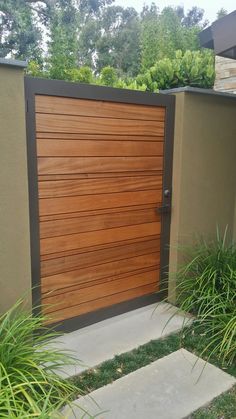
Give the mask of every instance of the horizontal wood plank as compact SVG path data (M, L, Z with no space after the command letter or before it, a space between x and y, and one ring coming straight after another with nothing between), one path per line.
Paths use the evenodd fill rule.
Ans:
M43 113L61 114L83 116L114 118L123 118L125 116L130 119L140 119L158 121L164 121L165 117L165 108L163 107L152 106L131 104L105 101L68 98L62 97L58 98L58 97L42 95L36 95L35 101L36 103L36 112Z
M160 217L157 213L155 208L151 208L153 209L130 211L124 212L108 213L100 215L89 216L85 217L81 216L77 218L66 218L59 220L49 221L40 223L40 237L43 238L60 236L68 234L80 233L90 231L94 231L103 230L109 228L140 224L158 221L160 221Z
M158 291L160 286L155 282L152 284L146 285L119 293L111 295L95 300L84 303L70 307L51 313L50 314L44 324L50 324L56 322L60 322L67 319L71 318L93 311L98 310L105 307L109 307L115 304L134 299L144 295L148 295ZM43 313L47 315L47 306L43 306Z
M67 214L66 217L71 218L77 218L83 216L90 216L107 214L109 212L110 214L113 213L117 213L117 208L109 208L109 211L106 209L101 209L91 210L80 212L76 212ZM139 205L135 206L119 207L119 212L123 212L135 210L150 209L156 208L155 204L150 203L152 204L147 204ZM49 221L53 221L58 220L65 219L65 215L66 214L63 213L59 214L55 214L40 216L40 222Z
M116 208L128 206L132 203L132 205L153 204L157 204L161 202L162 198L162 190L153 190L149 191L126 192L113 194L88 195L57 198L47 198L39 200L39 212L40 216L63 213L67 214L80 211L80 212L84 211L108 208Z
M164 135L157 134L156 136L144 135L140 136L131 134L121 134L120 132L109 134L99 134L95 132L92 134L82 133L48 132L44 132L38 131L36 138L39 139L72 140L80 140L85 141L83 140L100 141L136 141L149 142L164 141Z
M114 192L139 191L155 189L162 189L162 176L133 176L117 178L84 179L70 180L43 181L39 181L39 198L51 198L67 196L73 196L93 194L110 193Z
M103 118L80 116L49 114L38 113L36 116L36 131L39 132L68 133L93 134L107 134L118 133L121 135L126 135L128 134L136 136L136 135L143 136L141 135L150 136L164 136L164 122L156 121L147 121L139 119L138 120L122 119ZM126 117L125 113L123 117Z
M123 245L114 247L109 246L109 248L92 251L65 256L47 260L41 260L41 277L45 277L81 268L88 267L92 268L94 266L103 263L107 263L113 261L121 260L127 258L135 257L158 251L160 247L160 240L158 239L148 240L148 241L132 243L124 243Z
M108 241L107 243L103 243L96 245L97 244L84 247L66 250L58 251L55 253L49 253L41 254L41 261L47 261L58 258L66 258L69 256L88 253L95 252L102 250L107 250L108 252L111 248L116 248L119 246L123 246L127 244L134 244L149 240L160 240L160 234L156 234L146 237L144 236L136 237L129 239L119 240L112 242L112 244Z
M43 299L43 304L48 306L47 309L48 313L65 308L101 298L118 293L131 289L150 284L155 282L158 283L158 274L156 270L154 271L148 272L125 277L120 279L91 286L77 290L71 291L65 291L61 294L59 299L57 295L53 296L51 293L47 296L46 294Z
M64 251L99 245L109 243L113 243L121 241L126 240L142 237L147 238L151 236L160 234L160 222L153 223L149 223L132 226L113 228L112 229L102 230L99 234L96 232L89 232L77 234L63 236L52 238L40 239L40 247L41 255L52 253L62 252Z
M52 157L54 158L46 157L38 157L38 171L39 175L58 174L92 173L103 173L109 172L109 173L126 171L131 173L135 171L154 171L161 170L163 165L163 157Z
M64 293L68 287L84 285L83 286L96 286L99 280L107 278L111 281L115 280L117 276L126 273L128 273L146 268L157 268L160 262L160 256L159 252L153 253L131 258L126 258L121 260L97 265L92 268L91 266L46 277L42 278L41 287L42 293L46 293L51 292L59 294Z
M80 156L130 156L163 156L163 142L159 142L125 141L113 141L71 140L37 139L37 153L39 157L46 156L73 156L71 157Z
M153 171L149 171L145 170L147 171L140 171L132 172L132 173L124 171L120 172L106 173L84 173L62 174L56 174L42 175L38 175L38 181L40 182L55 181L69 180L96 179L116 179L118 180L125 177L146 177L157 176L162 179L163 174L163 170Z

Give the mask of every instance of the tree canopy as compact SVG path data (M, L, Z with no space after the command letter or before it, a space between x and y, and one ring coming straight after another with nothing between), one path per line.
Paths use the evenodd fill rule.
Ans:
M140 73L143 76L159 63L165 60L167 73L169 62L176 60L176 51L181 51L183 57L187 50L191 52L200 50L198 34L207 24L204 18L204 11L196 6L186 12L182 6L174 7L169 6L160 11L154 3L149 6L144 6L142 12L138 13L134 8L118 6L111 0L0 0L0 34L1 42L0 57L10 57L29 61L28 70L30 74L45 77L70 80L80 80L88 82L111 79L111 83L115 84L115 79L119 80L120 85L137 85ZM218 14L223 15L225 10L221 9ZM139 85L143 89L146 82Z

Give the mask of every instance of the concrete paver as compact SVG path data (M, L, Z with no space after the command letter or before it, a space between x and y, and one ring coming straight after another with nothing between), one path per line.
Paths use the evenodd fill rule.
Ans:
M230 388L236 383L235 379L218 368L198 358L183 348L173 353L112 383L93 392L89 395L79 399L78 404L92 415L99 415L95 417L102 419L182 419L189 415L194 411L208 403L214 398ZM84 417L79 408L74 408L72 413L70 409L66 411L68 419L76 418L78 419L82 418L87 419L91 417L87 413ZM100 414L101 411L105 412Z
M71 376L79 373L87 369L95 366L109 359L111 359L116 355L129 351L152 340L163 337L173 332L180 330L184 322L190 321L184 315L176 314L176 307L166 303L154 304L120 315L116 316L84 328L71 333L65 334L53 342L53 346L62 349L72 350L75 356L83 362L75 366L70 366L66 367L62 375Z

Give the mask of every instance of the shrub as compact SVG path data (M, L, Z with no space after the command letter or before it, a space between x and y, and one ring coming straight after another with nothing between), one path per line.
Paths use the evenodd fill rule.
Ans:
M22 303L20 300L14 307L5 314L0 317L0 418L36 418L44 419L61 417L58 411L63 405L71 400L75 393L76 389L72 384L58 376L56 371L67 364L75 363L73 358L62 352L54 349L50 349L46 346L49 340L57 335L45 329L41 329L42 333L38 334L39 328L42 328L42 323L43 319L40 317L34 317L30 314L26 314L21 307Z
M91 69L89 67L85 66L83 67L78 68L74 68L72 69L67 71L68 76L68 80L75 82L83 83L87 83L89 84L94 82L93 74Z
M211 350L215 354L225 363L232 363L236 356L236 244L227 242L226 231L222 238L218 231L216 239L208 242L200 238L193 248L185 250L185 257L190 261L181 268L177 274L178 283L177 288L177 303L182 310L195 314L197 319L195 323L196 327L204 328L206 337L208 341L207 351Z
M118 79L117 76L117 74L115 68L108 66L106 67L104 67L101 71L100 77L98 81L98 84L109 86L113 87L116 83Z
M189 86L205 88L212 88L215 79L214 58L212 53L208 51L187 51L183 54L181 50L177 51L174 59L165 58L160 60L144 74L137 76L137 80L138 84L145 84L148 90L154 92L158 90L163 90L185 86Z

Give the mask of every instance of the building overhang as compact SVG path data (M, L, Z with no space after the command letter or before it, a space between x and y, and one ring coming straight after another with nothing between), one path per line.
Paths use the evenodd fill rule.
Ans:
M225 16L214 22L211 26L200 32L199 37L201 46L206 48L213 49L216 55L222 56L227 58L236 59L236 10L231 13Z

